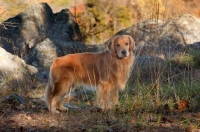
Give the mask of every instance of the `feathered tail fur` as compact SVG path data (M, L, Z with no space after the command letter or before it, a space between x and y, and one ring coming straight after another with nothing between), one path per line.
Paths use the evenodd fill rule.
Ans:
M45 99L46 105L50 111L50 103L52 94L54 90L54 86L52 80L51 74L51 70L50 69L49 77L45 92Z

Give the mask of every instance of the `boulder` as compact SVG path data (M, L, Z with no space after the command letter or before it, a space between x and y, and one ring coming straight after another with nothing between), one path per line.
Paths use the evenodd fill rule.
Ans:
M0 46L7 50L9 52L13 54L15 54L21 57L26 57L26 55L30 53L29 51L37 45L39 44L47 38L49 38L52 42L57 41L62 41L71 42L80 40L81 36L81 34L79 28L72 15L68 9L64 9L60 12L54 14L48 4L44 3L42 3L34 6L26 10L18 15L3 22L1 26L0 27L0 33L1 35Z
M30 86L31 83L33 79L34 79L38 72L37 68L36 68L33 66L26 64L24 60L23 60L17 56L7 52L6 50L0 47L0 62L1 60L0 67L0 86L8 85L12 87L18 88L19 87Z
M185 14L174 19L170 19L170 20L166 22L149 20L149 21L142 22L132 26L126 29L120 31L115 35L123 34L127 34L132 36L136 43L137 47L135 51L136 55L141 56L147 56L151 55L159 57L161 56L162 59L168 59L181 52L188 52L189 48L194 48L198 47L197 44L200 40L200 29L199 31L200 25L200 18L197 18L188 14ZM192 46L195 44L197 46Z
M166 64L163 59L159 58L160 57L150 56L138 56L137 58L136 56L135 62L133 66L133 69L132 74L131 74L129 83L141 82L150 83L153 81L156 81L156 79L160 78L161 75L163 71L163 69L165 69Z

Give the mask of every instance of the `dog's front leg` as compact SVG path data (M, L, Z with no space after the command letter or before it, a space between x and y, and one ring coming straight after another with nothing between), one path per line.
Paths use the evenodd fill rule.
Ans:
M115 105L114 106L119 104L118 99L118 88L116 87L112 87L110 91L110 102L113 104L111 105Z
M105 109L109 109L111 108L110 101L110 84L106 82L101 82L101 83L97 88L97 106L100 108Z

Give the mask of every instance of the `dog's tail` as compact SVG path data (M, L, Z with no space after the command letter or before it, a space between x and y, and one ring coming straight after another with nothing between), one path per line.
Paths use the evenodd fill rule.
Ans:
M53 90L54 92L54 86L55 88L54 84L51 71L50 69L49 77L45 92L45 101L48 108L50 111L50 103L52 96Z

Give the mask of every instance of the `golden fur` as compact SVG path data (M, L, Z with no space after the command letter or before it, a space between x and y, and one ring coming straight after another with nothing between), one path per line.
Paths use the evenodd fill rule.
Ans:
M57 58L53 63L50 69L49 80L46 89L45 96L46 104L51 112L55 113L59 113L58 109L62 111L68 110L63 106L62 101L66 93L67 93L77 84L86 84L91 86L96 87L97 99L97 106L103 109L110 109L112 105L118 104L118 90L123 90L125 87L134 58L132 51L135 47L135 43L131 37L127 35L120 35L115 37L114 37L108 45L108 49L104 51L96 53L87 53L69 54L65 56Z

